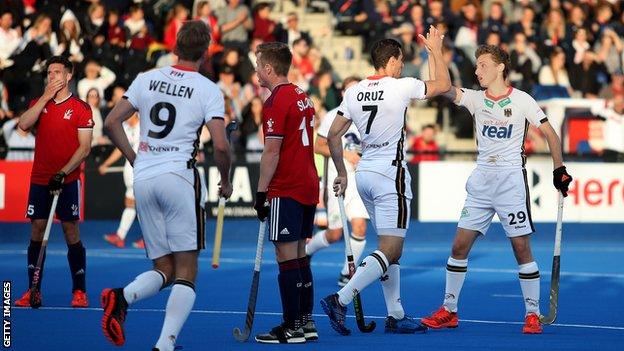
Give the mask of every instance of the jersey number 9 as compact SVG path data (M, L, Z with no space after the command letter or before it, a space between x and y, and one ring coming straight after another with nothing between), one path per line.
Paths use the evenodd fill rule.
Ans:
M164 102L159 102L154 105L150 111L150 119L154 125L161 127L165 126L162 130L158 131L149 130L148 136L152 138L161 139L166 137L172 130L174 126L176 117L176 110L174 106L170 103ZM163 109L167 110L167 114L166 119L161 119L160 114Z

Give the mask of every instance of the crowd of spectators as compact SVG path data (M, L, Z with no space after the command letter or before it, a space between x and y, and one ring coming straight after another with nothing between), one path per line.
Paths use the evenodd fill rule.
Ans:
M255 52L259 43L276 40L289 44L293 52L293 64L288 78L311 94L320 116L340 103L341 72L337 72L313 41L311 35L299 27L300 12L288 13L279 18L270 14L275 1L229 0L3 0L0 4L0 125L19 115L33 98L41 95L45 82L45 60L54 55L66 55L75 65L72 90L92 107L96 124L94 146L109 142L101 129L103 119L137 74L148 69L174 63L175 37L182 23L190 19L199 19L211 28L213 38L200 71L219 84L228 99L228 112L243 125L235 139L240 150L262 147L259 136L260 104L270 93L260 86L254 73L256 62ZM403 44L405 64L404 75L427 79L427 55L418 37L432 24L445 34L444 51L454 85L478 88L474 73L474 52L479 44L487 43L502 46L510 53L511 63L510 81L514 86L530 92L537 98L565 97L586 98L610 98L623 93L624 31L624 1L608 0L327 0L325 8L333 13L336 33L363 36L364 52L377 39L388 37L396 38ZM469 117L461 117L462 109L453 109L452 125L460 137L470 136ZM433 101L434 106L449 106L448 101ZM300 4L317 5L321 1L304 1ZM344 60L354 57L345 53Z

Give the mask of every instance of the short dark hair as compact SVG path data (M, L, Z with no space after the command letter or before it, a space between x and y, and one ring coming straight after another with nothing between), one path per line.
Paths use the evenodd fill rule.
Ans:
M73 73L73 69L74 67L72 63L67 57L63 56L54 56L47 60L46 65L46 73L52 63L53 64L61 64L66 68L69 73Z
M197 61L205 55L211 40L210 30L204 22L200 20L186 21L180 29L177 35L175 52L180 59L192 61Z
M381 68L385 68L391 57L396 59L400 58L402 46L397 40L391 39L381 39L373 44L371 51L371 57L373 65L376 70Z
M260 61L264 64L270 64L278 75L283 76L287 75L291 65L292 59L292 54L287 44L279 42L269 42L260 44L257 48L257 55L261 54Z
M343 90L350 84L354 82L358 82L362 79L360 77L356 76L350 76L346 78L345 78L342 83L342 88Z
M501 47L492 45L480 45L477 49L475 55L477 59L481 56L486 54L490 54L493 61L497 64L504 64L503 77L505 79L507 79L509 73L510 67L510 58L507 52L502 49Z

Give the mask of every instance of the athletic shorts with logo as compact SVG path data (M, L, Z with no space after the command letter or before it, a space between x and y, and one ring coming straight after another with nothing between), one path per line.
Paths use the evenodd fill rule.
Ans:
M530 199L526 176L526 170L522 168L509 169L477 167L468 178L466 185L467 196L458 225L461 228L477 231L485 235L496 212L508 237L515 237L530 234L534 232L530 209Z
M268 219L269 233L269 240L275 242L291 242L312 237L314 222L314 218L316 210L316 205L304 205L291 198L285 197L277 197L270 200L270 211Z
M146 179L134 180L134 190L136 198L136 209L144 239L148 258L155 259L175 252L201 250L205 248L205 215L204 204L202 200L204 191L199 173L196 168L160 174Z
M379 167L374 171L367 167L366 170L357 168L356 175L357 189L366 208L370 219L376 230L378 235L387 235L392 236L405 237L409 225L410 211L410 205L412 197L411 184L411 175L404 164L400 166L393 166Z
M58 200L56 210L56 218L62 221L75 221L80 219L80 181L76 180L63 185ZM26 217L32 220L39 219L47 219L50 213L53 197L50 193L47 185L32 184L31 182Z
M369 217L367 210L357 190L355 172L348 172L348 185L345 194L344 200L345 206L345 210L348 220L351 220L355 218L361 218L368 219ZM343 227L337 198L333 189L333 178L330 183L328 182L327 210L328 220L328 229L337 229Z

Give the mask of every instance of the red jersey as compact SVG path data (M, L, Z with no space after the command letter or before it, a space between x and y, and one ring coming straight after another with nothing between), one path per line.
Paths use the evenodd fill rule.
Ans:
M35 142L35 149L34 162L31 175L31 184L47 185L50 178L65 166L79 146L78 133L80 129L92 130L94 124L90 106L78 98L71 95L61 102L57 102L53 99L49 100L42 111L37 122L37 130ZM80 167L78 167L65 177L65 184L78 179L80 174ZM30 107L34 105L38 99L31 100Z
M276 86L271 95L264 104L262 121L265 139L277 138L282 139L279 162L268 189L268 198L283 197L289 197L305 205L313 205L318 203L319 195L319 180L314 161L313 146L313 127L315 110L311 101L305 92L294 84L289 83Z
M435 161L439 160L439 147L435 141L427 142L421 136L417 136L412 147L412 150L418 152L428 152L426 153L419 153L414 155L411 161L413 163L417 163L423 161Z

